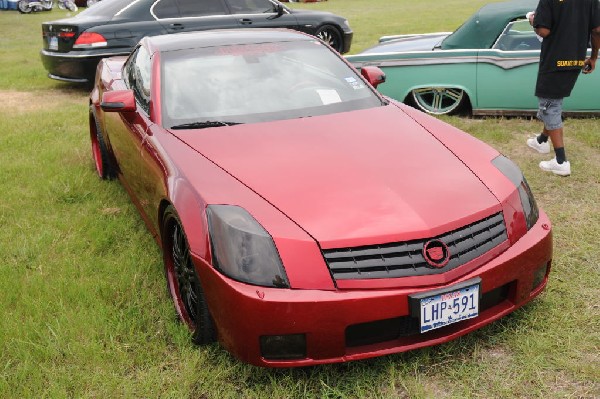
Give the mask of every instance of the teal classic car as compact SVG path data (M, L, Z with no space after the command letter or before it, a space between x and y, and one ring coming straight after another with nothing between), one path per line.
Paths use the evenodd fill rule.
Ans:
M357 69L366 66L378 66L386 73L386 82L377 87L383 94L432 114L450 114L466 109L477 115L526 115L535 113L537 109L537 100L534 93L540 53L541 43L526 18L526 13L536 9L538 0L519 0L485 5L454 32L450 32L382 37L379 44L358 54L346 57ZM565 114L585 115L600 114L600 71L587 75L581 75L570 97L565 99L564 106Z

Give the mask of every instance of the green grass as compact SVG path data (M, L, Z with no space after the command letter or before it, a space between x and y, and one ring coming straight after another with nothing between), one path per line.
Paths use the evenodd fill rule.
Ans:
M524 138L541 127L534 119L475 119L448 117L443 119L486 141L516 161L524 171L539 202L553 221L555 250L553 269L547 290L531 304L500 321L470 335L444 345L365 361L292 370L260 369L240 363L215 344L201 349L190 344L185 328L176 321L165 287L160 253L122 187L117 182L102 182L96 177L90 155L87 122L87 93L81 88L48 80L37 55L41 45L40 22L67 14L59 10L29 15L0 11L0 260L0 398L126 397L219 398L593 398L600 396L600 309L597 301L600 296L600 122L596 119L569 119L566 123L566 144L575 174L567 179L541 173L536 165L543 157L524 149ZM452 30L483 1L330 0L319 4L293 4L298 7L330 10L348 17L355 32L354 52L373 44L383 34Z

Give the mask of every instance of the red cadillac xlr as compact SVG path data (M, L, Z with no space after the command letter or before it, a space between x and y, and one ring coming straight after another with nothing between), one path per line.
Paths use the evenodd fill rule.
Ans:
M129 57L106 58L99 64L90 102L90 132L96 169L101 178L119 177L163 252L167 284L179 317L189 328L193 341L201 345L216 339L238 359L264 367L289 367L348 361L395 353L447 342L507 315L537 296L545 287L552 258L551 222L539 208L519 167L496 150L465 133L430 116L381 96L374 88L386 78L377 68L364 67L359 74L340 55L316 38L294 31L228 30L145 37Z

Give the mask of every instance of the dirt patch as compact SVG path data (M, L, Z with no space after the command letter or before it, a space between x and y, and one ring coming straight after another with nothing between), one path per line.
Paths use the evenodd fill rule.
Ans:
M88 94L83 91L66 90L66 91L59 90L31 92L27 92L6 90L0 90L0 98L2 102L2 112L13 114L21 114L46 110L57 109L67 104L69 105L88 104Z

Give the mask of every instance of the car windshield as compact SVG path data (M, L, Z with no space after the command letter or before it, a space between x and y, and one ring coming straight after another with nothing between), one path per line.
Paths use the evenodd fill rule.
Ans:
M204 122L217 123L224 120L228 124L261 122L315 116L375 107L383 104L382 99L347 65L329 49L319 42L313 40L288 42L235 45L165 52L161 55L162 69L161 85L163 109L162 114L164 126L169 127L190 124L201 126Z
M519 20L509 23L492 48L507 51L516 51L541 50L541 42L536 35L533 28L530 24L528 20Z

